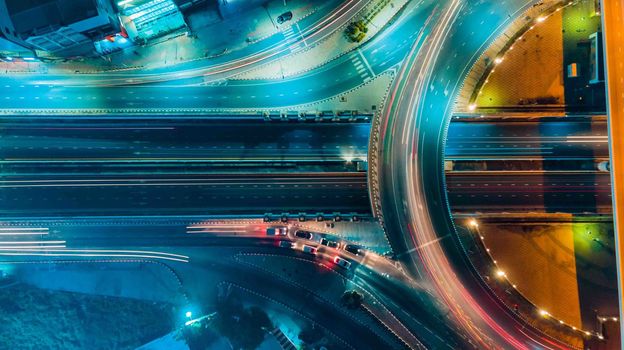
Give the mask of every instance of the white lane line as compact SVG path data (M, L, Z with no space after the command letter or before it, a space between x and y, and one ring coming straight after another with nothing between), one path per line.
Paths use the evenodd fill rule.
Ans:
M375 73L372 68L368 61L363 54L360 48L358 48L357 51L358 52L360 57L361 57L361 61L365 64L369 71L371 76L374 77L376 76Z
M66 246L64 245L52 245L36 246L38 245L30 246L21 245L19 246L12 246L14 247L6 246L0 246L0 251L19 251L28 250L43 251L51 249L55 251L59 248L66 248Z
M56 241L4 241L0 242L0 245L12 245L31 244L64 244L67 242L65 241L58 240Z
M156 259L174 261L187 263L190 261L188 259L178 258L163 256L157 256L146 254L112 254L114 255L106 254L89 253L87 254L79 253L75 254L69 253L40 253L36 251L20 253L14 252L8 252L0 251L0 256L42 256L65 257L77 256L82 257L101 257L118 258L120 257L137 258Z

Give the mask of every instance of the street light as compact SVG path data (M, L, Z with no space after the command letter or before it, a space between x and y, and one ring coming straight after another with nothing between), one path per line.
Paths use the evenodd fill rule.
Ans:
M470 226L475 227L473 228L478 228L478 221L477 223L476 219L471 219L469 222Z

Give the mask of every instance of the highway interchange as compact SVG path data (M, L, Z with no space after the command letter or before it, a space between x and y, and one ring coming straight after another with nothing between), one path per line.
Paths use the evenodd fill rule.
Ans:
M202 284L192 277L205 269L231 284L292 306L334 334L341 347L354 349L379 348L568 348L565 344L525 324L483 286L467 261L456 239L449 204L472 212L488 208L474 206L474 198L498 211L504 202L509 210L608 211L611 203L608 174L591 171L581 174L527 173L506 174L504 178L484 172L444 174L444 160L561 159L581 157L587 160L607 158L606 124L563 123L531 122L520 127L483 122L450 123L454 99L463 78L477 57L508 23L538 1L496 1L410 1L399 17L377 36L358 49L369 70L364 77L347 54L305 74L279 80L240 80L226 79L292 52L293 39L279 34L211 61L199 61L154 71L52 75L9 75L0 77L3 122L0 131L0 211L5 218L2 233L64 242L56 252L42 248L3 249L0 254L10 261L19 261L24 256L41 261L55 258L148 259L163 260L178 272L191 298L201 299ZM275 238L267 238L264 230L272 224L250 221L224 226L201 222L220 215L259 217L267 213L350 214L371 217L369 193L381 193L382 221L398 262L368 251L363 257L320 245L318 255L303 254L299 248L308 242L292 235L298 224L290 221L287 240L295 242L297 250L277 247ZM181 111L240 109L259 110L315 102L354 89L386 70L397 74L385 107L378 117L383 118L379 154L368 155L369 135L378 132L367 123L327 123L250 120L212 121L201 115L172 118L157 114L146 117L113 114L118 110L156 111L164 109ZM323 294L312 281L283 275L247 258L256 255L318 272L327 269L331 278L367 292L369 310L353 315L331 301L339 294ZM323 18L320 13L299 23L301 42L312 45L345 24L367 1L346 0ZM380 177L373 182L352 164L372 156L371 167L379 166ZM347 272L331 262L336 254L358 265ZM575 208L552 196L566 196L574 188ZM94 112L102 117L83 117ZM516 187L532 188L518 193Z

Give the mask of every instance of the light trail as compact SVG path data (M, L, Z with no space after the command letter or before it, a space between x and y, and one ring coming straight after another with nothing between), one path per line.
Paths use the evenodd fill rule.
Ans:
M22 231L26 230L35 231L47 231L50 229L46 228L39 228L21 227L12 227L10 228L0 228L0 231Z
M117 250L95 249L74 249L56 248L48 252L42 252L41 247L29 248L16 247L13 249L0 249L0 256L70 256L93 257L124 257L147 258L184 262L189 262L189 257L184 255L154 251L130 250Z
M110 77L121 76L118 78L89 80L85 83L91 86L109 87L124 85L132 85L152 83L205 76L205 77L230 72L244 68L249 67L260 62L268 63L276 61L285 53L289 53L292 43L285 39L268 47L261 51L241 58L210 66L177 71L172 73L104 73ZM323 18L320 22L303 30L298 37L303 41L310 41L313 37L315 40L310 45L320 41L335 32L328 29L339 20L345 16L352 17L371 0L364 1L360 0L347 0ZM34 85L59 85L70 88L85 86L74 80L58 80L54 81L45 81L33 82ZM326 28L328 33L323 32Z
M0 245L12 245L31 244L64 244L67 242L65 241L58 240L54 241L0 241Z
M39 256L62 257L70 257L74 256L83 257L91 257L126 258L141 258L161 260L165 260L181 262L187 263L190 261L187 259L175 258L171 257L150 255L132 254L116 254L112 255L108 254L99 254L95 253L91 254L75 253L77 254L63 253L42 253L32 252L20 253L6 252L0 251L0 256Z
M55 250L58 248L66 248L66 246L64 245L39 245L41 246L33 245L35 246L22 245L11 247L5 246L1 246L0 244L0 251L17 251L33 249L38 251L51 249Z

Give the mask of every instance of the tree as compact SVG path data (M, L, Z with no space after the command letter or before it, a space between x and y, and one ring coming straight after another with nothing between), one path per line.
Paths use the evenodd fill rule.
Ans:
M216 340L215 334L213 332L209 327L207 322L203 320L183 327L181 331L181 335L184 340L188 346L190 350L203 350L205 349Z
M316 329L314 324L310 325L306 325L300 332L298 336L299 339L303 342L307 344L313 344L319 341L323 338L323 333L322 329L318 328L317 327Z
M252 350L258 347L264 339L266 332L274 327L266 312L258 307L254 306L245 309L242 305L228 301L218 306L218 314L215 324L217 329L221 334L229 339L233 347L237 349L247 349Z
M350 290L352 291L347 291L342 295L341 300L342 305L348 308L349 309L355 309L359 308L363 300L363 296L355 290Z

